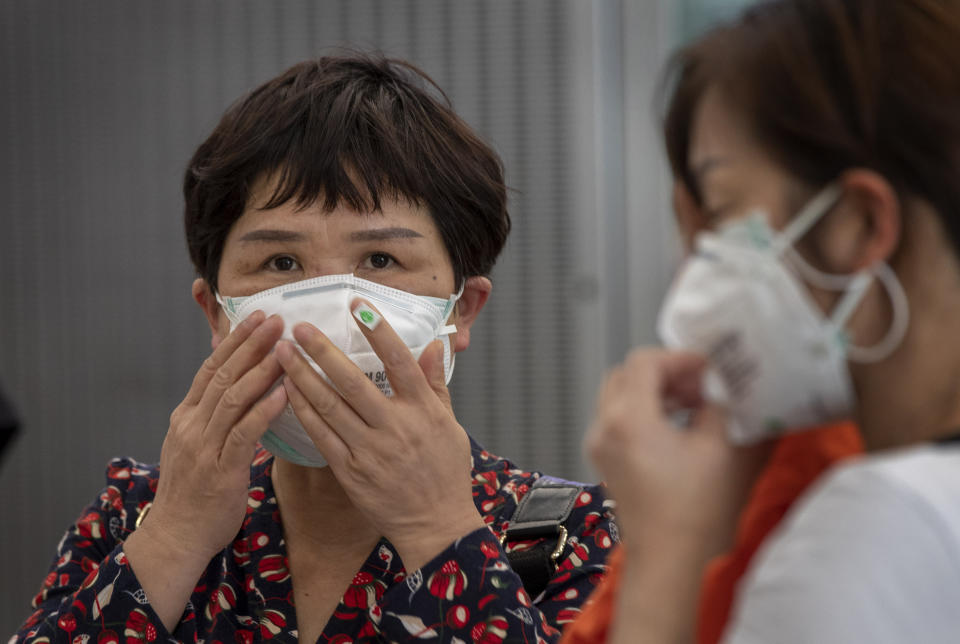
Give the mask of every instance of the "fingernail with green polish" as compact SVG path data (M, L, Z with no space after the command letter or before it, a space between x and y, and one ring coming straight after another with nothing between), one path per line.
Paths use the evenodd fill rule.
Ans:
M358 320L365 326L372 331L378 326L382 318L380 315L365 303L362 303L354 309L353 313L354 317Z

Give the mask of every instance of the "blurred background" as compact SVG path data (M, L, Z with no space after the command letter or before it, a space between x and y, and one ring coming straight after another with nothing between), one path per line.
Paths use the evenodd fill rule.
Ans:
M172 412L210 347L208 327L189 294L193 274L183 240L180 184L186 160L233 100L296 62L344 47L374 49L410 60L428 72L450 96L457 111L500 151L506 166L515 229L492 277L495 289L466 353L459 355L452 390L459 420L483 445L523 466L582 481L595 478L581 454L581 440L603 372L638 344L654 342L656 311L679 257L670 211L670 183L662 152L655 101L662 66L672 48L746 3L742 0L476 0L101 1L5 0L0 6L0 383L23 425L0 461L0 498L8 515L0 531L0 639L25 619L61 534L101 489L106 462L119 454L155 463Z

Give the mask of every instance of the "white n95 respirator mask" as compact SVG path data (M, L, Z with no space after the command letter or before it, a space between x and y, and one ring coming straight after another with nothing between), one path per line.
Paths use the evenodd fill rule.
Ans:
M363 279L348 273L318 277L285 285L243 297L216 296L231 323L231 331L251 313L260 309L268 316L278 313L284 321L283 339L291 341L329 384L329 379L293 339L293 328L299 322L309 322L316 327L372 380L385 395L392 396L392 390L382 362L357 326L350 309L351 304L358 296L370 301L417 358L436 339L442 340L445 381L449 383L454 369L454 356L449 337L457 328L446 323L462 291L446 299L416 295ZM328 463L317 449L289 404L272 423L260 443L273 454L300 465L323 467Z
M900 344L908 326L909 310L906 296L893 270L882 262L854 275L830 275L810 266L792 245L834 206L841 195L840 187L831 185L820 193L779 233L772 229L765 214L758 212L726 224L716 232L701 232L695 241L695 252L685 263L669 291L659 317L658 332L666 347L696 351L707 356L709 365L704 380L705 399L724 405L729 413L729 437L737 444L754 443L792 430L806 428L852 416L855 399L846 362L874 362L886 358ZM893 321L885 337L873 347L853 346L844 327L875 279L886 290L892 303ZM830 313L825 316L810 295L803 282L842 294Z

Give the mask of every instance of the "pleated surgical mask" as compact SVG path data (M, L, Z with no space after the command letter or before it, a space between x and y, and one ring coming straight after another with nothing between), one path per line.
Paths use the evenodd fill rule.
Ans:
M442 340L445 381L449 383L453 372L455 360L449 337L457 328L447 322L462 291L446 299L412 294L348 274L339 274L313 278L285 285L243 297L216 296L231 324L231 331L251 313L261 309L267 316L278 314L284 321L283 339L289 340L298 348L314 369L330 382L325 374L293 339L293 328L297 323L307 322L315 326L374 382L385 395L389 396L393 393L383 364L357 325L349 306L356 298L363 298L371 302L417 358L436 339ZM272 424L260 442L273 454L301 465L323 467L328 463L316 448L289 404Z

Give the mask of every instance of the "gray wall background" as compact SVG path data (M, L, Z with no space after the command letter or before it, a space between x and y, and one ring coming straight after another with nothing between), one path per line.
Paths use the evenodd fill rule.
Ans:
M193 274L182 239L180 177L188 157L233 100L291 64L337 47L376 48L419 64L448 92L456 108L504 156L515 229L493 276L494 293L474 332L473 346L458 358L452 389L459 419L482 444L522 465L570 478L593 479L579 445L601 374L633 345L652 341L656 308L676 260L665 173L651 104L658 71L677 28L672 0L289 0L282 2L174 0L74 2L5 0L0 9L0 381L25 421L20 437L0 462L0 499L7 514L0 531L0 638L23 621L61 533L102 487L105 462L117 454L156 462L169 419L210 347L206 324L188 294Z

